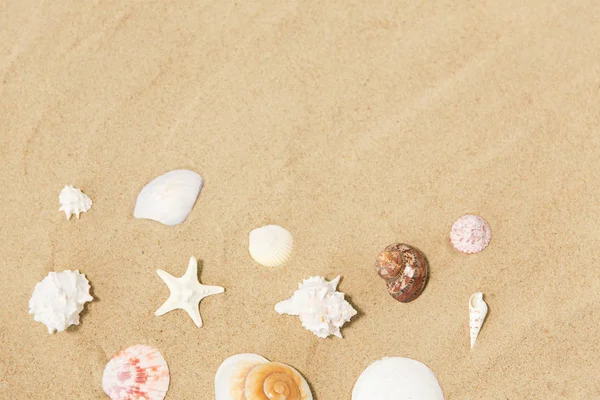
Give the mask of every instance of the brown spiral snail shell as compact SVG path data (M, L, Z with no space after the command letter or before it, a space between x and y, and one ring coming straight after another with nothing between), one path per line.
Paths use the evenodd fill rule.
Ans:
M300 373L286 364L275 362L270 362L266 359L256 354L239 354L227 358L220 366L215 377L215 400L313 400L312 395L307 383Z
M388 291L392 297L398 301L406 303L414 300L421 294L427 283L429 272L428 262L422 252L409 245L401 243L396 243L386 247L378 256L375 266L379 276L386 281Z

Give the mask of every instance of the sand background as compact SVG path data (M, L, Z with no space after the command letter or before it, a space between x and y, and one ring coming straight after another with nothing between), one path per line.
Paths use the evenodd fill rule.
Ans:
M600 399L599 301L600 297L600 185L600 2L593 0L330 1L43 1L0 1L0 216L2 236L0 243L0 397L4 399L104 399L100 383L105 362L121 349L140 342L159 348L171 368L171 384L167 399L212 399L214 372L225 357L250 351L298 368L310 382L316 400L349 399L355 379L370 363L384 356L406 356L425 362L436 374L448 399ZM319 274L329 278L342 274L340 288L361 313L343 331L345 338L321 340L304 330L297 318L277 315L273 304L289 296L303 278ZM50 271L79 268L90 280L96 300L87 307L80 326L66 333L51 335L28 314L28 300L36 283ZM152 178L174 168L190 168L202 174L206 184L188 220L175 228L131 217L137 193ZM373 266L378 251L397 240L415 245L428 256L432 276L422 296L411 304L398 304L388 295ZM226 287L226 292L200 303L205 325L199 330L182 310L155 319L153 313L168 296L168 289L155 273L157 267L181 276L192 254L202 261L201 281ZM284 225L297 241L292 261L278 270L255 265L247 251L248 231L269 222ZM482 214L493 228L493 241L486 251L469 257L454 250L447 240L452 223L465 212ZM58 194L64 184L80 186L94 201L93 209L78 220L67 221L59 211ZM474 351L469 350L467 299L478 289L484 292L491 311Z

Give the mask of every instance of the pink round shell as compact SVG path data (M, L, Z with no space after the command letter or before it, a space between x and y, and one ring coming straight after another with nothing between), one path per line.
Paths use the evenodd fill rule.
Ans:
M450 234L450 240L453 246L458 250L466 254L478 253L487 247L491 240L491 230L489 224L482 218L476 215L472 215L468 214L461 217L453 224Z
M108 362L105 368L102 381L103 391L113 400L163 400L168 389L170 379L168 367L165 360L159 351L146 345L135 345L121 351Z

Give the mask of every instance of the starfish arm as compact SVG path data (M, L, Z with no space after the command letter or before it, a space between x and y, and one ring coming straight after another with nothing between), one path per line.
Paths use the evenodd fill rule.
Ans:
M226 290L222 287L218 286L204 285L202 285L204 290L207 292L206 296L213 295L222 293Z
M199 328L203 326L203 324L201 316L199 310L199 305L196 305L188 304L184 309L189 315L192 319L196 325Z
M170 296L155 312L155 316L160 316L165 314L173 310L180 308L178 302L173 299L174 298Z
M198 279L197 264L197 260L196 258L192 256L189 261L188 268L185 274L182 278L193 281L197 281Z
M173 276L165 271L160 269L159 268L156 272L159 276L165 283L168 287L170 291L173 291L177 286L177 278Z

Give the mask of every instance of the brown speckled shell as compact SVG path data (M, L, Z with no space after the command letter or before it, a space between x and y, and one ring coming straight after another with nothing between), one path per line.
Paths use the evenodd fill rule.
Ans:
M388 246L379 255L376 262L376 268L380 277L386 280L388 291L392 297L398 301L406 303L414 300L421 294L427 283L429 272L428 262L422 252L409 245L400 243L396 243Z

